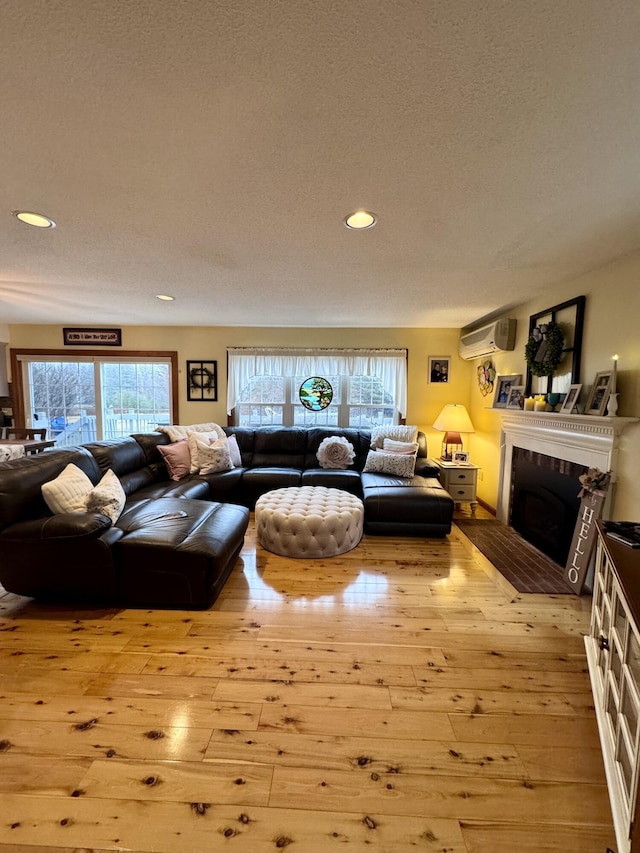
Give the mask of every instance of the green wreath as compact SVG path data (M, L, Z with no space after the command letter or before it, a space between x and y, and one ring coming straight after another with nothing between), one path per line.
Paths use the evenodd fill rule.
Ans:
M196 367L192 367L189 372L190 376L190 383L192 388L196 388L204 390L211 390L213 386L215 378L214 373L204 365Z
M548 376L553 374L563 358L564 336L560 326L553 322L536 327L531 334L525 347L525 358L529 369L534 376Z

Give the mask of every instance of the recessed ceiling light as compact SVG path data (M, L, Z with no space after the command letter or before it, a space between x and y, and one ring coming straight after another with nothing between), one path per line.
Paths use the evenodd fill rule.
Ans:
M372 227L377 221L376 215L370 212L362 210L358 210L345 217L344 223L349 229L360 230Z
M160 295L156 295L156 298L163 301L174 301L175 297L174 297L170 295L158 294Z
M21 221L30 225L41 228L52 228L56 227L56 223L50 218L35 212L16 210L11 213Z

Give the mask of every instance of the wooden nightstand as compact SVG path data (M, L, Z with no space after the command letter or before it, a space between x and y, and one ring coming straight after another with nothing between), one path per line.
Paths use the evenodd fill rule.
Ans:
M479 467L473 464L462 464L437 459L433 460L439 469L439 480L444 489L449 492L454 501L457 509L462 501L470 504L471 513L475 514L478 502L476 497L477 481Z

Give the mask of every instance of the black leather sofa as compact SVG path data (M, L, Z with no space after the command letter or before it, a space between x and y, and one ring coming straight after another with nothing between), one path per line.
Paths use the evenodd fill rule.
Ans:
M323 485L347 490L361 497L365 507L365 531L373 534L443 536L451 531L453 499L438 483L435 466L428 461L425 435L418 433L419 451L413 478L362 472L371 443L370 431L324 427L316 428L280 427L254 428L228 427L225 432L236 436L243 464L223 473L191 474L176 482L170 479L158 446L170 443L166 435L154 432L53 451L0 464L0 583L10 592L42 598L90 598L138 606L208 607L214 601L239 556L252 507L259 496L270 489L300 485ZM124 511L114 526L105 516L94 513L51 515L41 495L41 484L55 478L71 461L82 469L95 485L109 468L118 476L127 497ZM356 452L353 466L345 470L320 469L315 453L324 438L337 435L347 437Z

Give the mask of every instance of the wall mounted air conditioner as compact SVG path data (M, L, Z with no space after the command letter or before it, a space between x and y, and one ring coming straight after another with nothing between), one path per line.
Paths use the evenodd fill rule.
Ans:
M459 352L462 359L469 360L502 351L514 350L515 344L516 319L501 319L477 329L461 335L459 343Z

